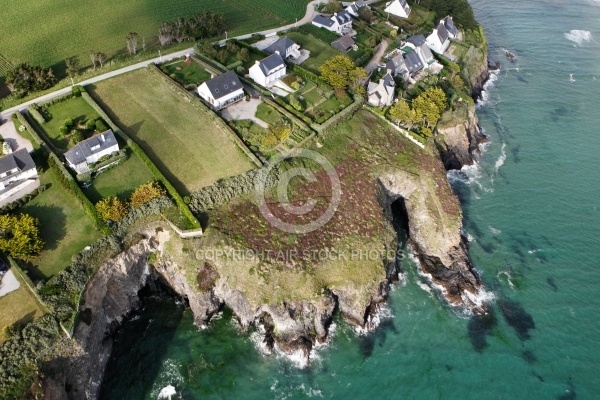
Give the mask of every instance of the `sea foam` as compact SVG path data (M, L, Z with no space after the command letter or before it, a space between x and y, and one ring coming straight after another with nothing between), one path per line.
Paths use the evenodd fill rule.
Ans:
M592 40L592 35L590 31L580 30L571 30L570 32L564 33L565 38L575 43L580 46L583 44Z

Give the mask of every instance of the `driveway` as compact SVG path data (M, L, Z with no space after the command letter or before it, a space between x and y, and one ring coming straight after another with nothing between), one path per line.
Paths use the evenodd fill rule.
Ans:
M16 278L12 270L8 270L5 274L0 283L0 297L1 297L13 291L17 290L20 286L20 282Z
M376 69L387 48L389 44L389 43L385 37L379 45L375 53L368 64L367 65L365 69L368 75L370 73L375 69Z
M229 106L221 111L222 117L227 120L251 120L263 128L268 129L268 124L255 116L257 109L257 107L261 104L261 100L257 99L250 99L250 101L243 100L234 104Z
M26 148L29 152L33 152L33 147L31 142L27 139L23 138L18 132L12 120L9 120L1 125L0 126L0 136L6 140L11 146L13 152L23 148Z

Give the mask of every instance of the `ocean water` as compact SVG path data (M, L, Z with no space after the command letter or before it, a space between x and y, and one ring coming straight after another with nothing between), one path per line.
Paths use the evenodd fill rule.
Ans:
M389 399L600 399L600 166L600 2L596 0L551 0L507 1L473 0L472 5L490 40L490 57L502 63L502 69L492 77L479 110L480 122L490 138L478 165L450 176L463 204L466 231L471 239L471 255L493 299L493 314L483 319L469 318L446 307L418 274L413 263L405 260L406 282L394 288L377 332L361 336L338 318L332 343L317 350L312 364L304 368L281 356L262 356L253 341L257 334L240 334L227 311L207 329L201 332L193 325L191 313L169 297L156 297L119 333L115 351L120 355L111 360L104 386L104 399L157 399L162 389L184 399L303 399L308 398ZM507 61L503 48L517 55L515 64Z

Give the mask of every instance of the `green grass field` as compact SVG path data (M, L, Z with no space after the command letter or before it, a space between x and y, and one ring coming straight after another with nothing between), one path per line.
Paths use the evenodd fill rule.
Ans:
M291 32L285 35L302 47L302 48L310 51L310 57L302 65L302 67L309 70L314 73L319 74L319 67L329 59L336 55L341 54L338 50L334 49L330 44L314 37L300 32Z
M149 43L157 42L156 33L160 22L202 11L223 12L228 23L227 30L230 37L292 23L305 14L307 0L183 0L167 2L163 0L143 0L131 1L109 0L100 1L90 0L29 0L19 2L13 1L3 5L2 24L0 24L0 53L14 64L26 61L36 64L54 65L73 55L78 55L84 65L91 64L87 53L91 50L100 51L110 55L126 49L125 37L128 32L136 32Z
M44 315L45 311L35 297L27 287L19 272L13 269L13 272L20 284L19 289L0 297L0 323L0 344L8 339L5 335L3 328L9 325L14 324L18 325L22 327L27 323Z
M112 196L116 196L124 200L128 198L135 188L154 179L153 175L143 162L130 150L128 150L129 158L121 164L112 168L105 172L103 172L94 179L91 187L82 190L94 204L105 197Z
M40 125L54 146L60 149L67 149L69 146L69 139L68 135L61 135L59 129L64 123L66 119L71 118L76 125L83 124L90 119L95 119L99 117L95 110L81 97L73 97L67 100L53 104L47 108L48 113L50 117L45 124Z
M193 84L199 85L201 83L211 78L211 74L208 72L198 64L192 61L186 64L183 60L178 62L166 65L161 65L160 68L169 76L182 85Z
M234 134L215 122L216 117L211 111L200 109L187 101L166 82L147 70L139 70L103 82L91 88L91 93L99 103L109 111L109 116L132 138L136 141L182 194L186 194L211 184L219 179L248 171L254 167L250 160L234 142Z
M70 265L72 256L99 238L101 234L95 229L90 219L73 195L69 193L64 189L56 178L53 170L46 170L40 177L41 184L50 184L50 187L25 205L16 211L32 215L40 220L40 234L45 243L44 249L38 258L33 261L33 265L28 267L32 279L46 279L56 274Z

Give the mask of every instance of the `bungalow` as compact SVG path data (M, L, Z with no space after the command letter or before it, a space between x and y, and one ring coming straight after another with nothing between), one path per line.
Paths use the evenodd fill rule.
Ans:
M340 51L346 53L351 50L355 49L356 45L354 39L348 34L347 34L332 42L331 46Z
M396 16L402 18L408 18L412 10L410 6L408 5L406 0L393 0L386 4L385 12Z
M264 53L265 52L269 54L274 54L278 51L282 58L286 59L290 58L297 59L301 57L300 46L293 41L287 37L281 37L275 42L269 46L264 49Z
M284 61L278 51L272 55L262 60L256 62L249 70L250 78L254 80L258 84L264 87L269 87L276 81L286 75L286 66Z
M332 16L328 17L319 14L312 20L312 24L318 27L324 28L328 30L336 33L340 35L344 35L352 31L352 18L350 14L346 11L342 11L334 14Z
M458 35L458 31L453 22L452 18L448 16L443 19L441 19L430 35L426 39L428 47L432 50L439 54L442 54L446 51L450 44L450 39L454 38Z
M359 17L359 13L358 13L361 8L366 7L367 9L371 9L370 8L366 3L366 2L362 0L356 1L355 1L346 6L344 10L354 17L357 18Z
M80 142L64 154L66 160L70 167L79 174L89 172L90 168L90 164L97 162L102 157L119 151L119 146L111 129Z
M435 61L434 57L426 43L426 38L422 35L418 35L410 37L406 41L406 45L414 48L417 53L425 66L429 65Z
M378 84L372 83L374 82L369 82L367 90L367 103L375 107L381 107L390 106L394 99L395 83L391 74L388 69L388 73L384 77L380 79Z
M20 190L39 177L37 171L34 161L29 153L26 149L21 149L0 158L0 201L6 199Z
M198 94L216 110L219 110L243 99L244 95L243 87L237 75L234 71L229 71L221 75L215 77L201 84L198 88Z

